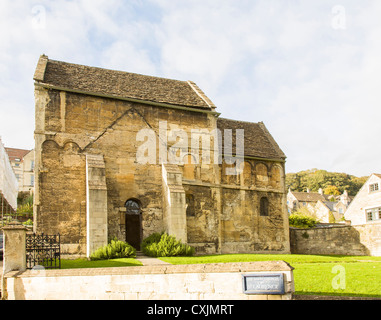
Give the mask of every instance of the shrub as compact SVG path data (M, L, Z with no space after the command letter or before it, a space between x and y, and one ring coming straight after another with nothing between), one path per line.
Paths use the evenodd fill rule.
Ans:
M29 226L33 225L33 221L30 219L26 220L28 221L21 223L24 225L31 225Z
M319 222L314 218L309 216L296 214L293 214L289 216L289 223L290 227L293 227L305 229L316 227L314 226Z
M194 248L188 245L182 243L173 236L171 236L166 233L162 232L163 233L155 233L143 240L142 245L142 249L143 253L149 256L154 257L160 257L183 256L193 256L195 251Z
M121 258L135 258L136 256L136 249L129 244L125 242L115 239L109 243L109 244L98 249L93 253L91 254L90 259L93 260L101 260Z
M160 242L161 236L165 233L163 232L159 233L157 232L152 234L143 240L141 245L143 253L145 248L150 245L154 243L156 243Z

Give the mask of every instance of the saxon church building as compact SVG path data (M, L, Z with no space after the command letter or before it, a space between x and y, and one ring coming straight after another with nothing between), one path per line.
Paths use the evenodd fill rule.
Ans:
M74 64L52 60L42 54L34 74L35 96L35 198L34 227L36 232L61 235L62 249L66 254L88 255L114 237L128 242L139 250L142 239L155 232L166 231L196 248L197 253L289 253L288 217L286 205L285 176L285 156L263 123L252 123L221 118L213 103L195 83L161 78Z

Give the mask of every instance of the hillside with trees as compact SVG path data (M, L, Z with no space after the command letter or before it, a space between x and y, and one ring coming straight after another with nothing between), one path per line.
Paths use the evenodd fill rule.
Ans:
M292 191L305 192L308 188L312 192L317 192L321 187L325 194L340 195L346 190L350 196L355 196L369 177L358 177L344 173L329 172L324 170L312 169L311 170L301 171L297 173L290 173L286 174L286 181L287 191L290 187Z

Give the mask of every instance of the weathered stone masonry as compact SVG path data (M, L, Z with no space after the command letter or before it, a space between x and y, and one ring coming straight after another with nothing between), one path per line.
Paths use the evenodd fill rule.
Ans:
M289 252L289 241L284 179L285 156L262 123L249 123L220 118L213 104L194 83L151 77L60 62L41 56L34 75L35 85L36 119L35 138L36 148L35 232L60 233L65 253L84 255L114 237L124 240L132 236L137 242L154 232L167 231L197 248L198 253L257 252ZM201 128L211 132L216 128L220 129L245 130L245 162L241 173L229 176L223 173L228 166L225 162L221 164L193 163L188 160L202 155L193 154L191 148L179 165L139 163L136 158L137 150L144 142L136 140L138 132L144 128L152 130L156 133L156 155L160 153L159 125L163 122L167 124L168 137L177 129L184 130L191 138L191 130ZM130 211L126 206L128 199L140 209Z

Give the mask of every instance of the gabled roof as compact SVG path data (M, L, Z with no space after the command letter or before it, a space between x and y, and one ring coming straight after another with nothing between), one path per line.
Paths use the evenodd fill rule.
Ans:
M325 201L324 203L326 207L327 207L331 210L329 211L336 211L335 207L338 203L339 202Z
M378 176L376 177L381 178L381 174L378 174L374 173L373 175Z
M320 200L321 201L324 203L326 200L326 199L323 194L322 196L320 193L308 192L295 192L291 191L291 192L295 197L298 201L303 202L316 202Z
M15 161L15 159L20 159L21 162L26 154L27 155L31 150L20 149L12 148L5 147L5 149L7 153L10 160L11 161Z
M63 90L109 97L114 98L120 98L173 105L206 110L214 110L215 106L196 84L190 81L181 81L162 78L106 69L75 64L52 60L43 54L39 60L35 71L34 78L37 84L43 85Z
M331 211L336 211L334 210L335 204L338 202L334 202L318 200L316 204L317 207L320 202L320 206L321 205L327 209Z
M262 122L256 123L247 122L221 118L217 118L217 126L221 131L223 140L224 136L224 129L232 129L232 148L233 156L236 155L236 129L244 129L244 157L255 157L267 159L282 160L286 159L285 155ZM224 152L224 139L222 142L222 149Z

